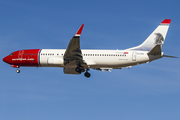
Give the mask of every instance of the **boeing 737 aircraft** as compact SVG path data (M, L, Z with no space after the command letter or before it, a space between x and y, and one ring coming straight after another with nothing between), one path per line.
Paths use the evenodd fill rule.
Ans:
M84 50L80 49L80 37L84 24L82 24L82 25L77 32L72 38L69 43L66 49L33 49L21 50L13 52L9 55L4 58L3 57L3 61L11 65L12 67L17 68L17 73L21 72L20 71L19 67L62 67L65 74L80 74L84 72L85 72L84 75L88 78L90 77L90 73L88 72L90 68L97 70L103 71L105 70L111 72L110 70L113 69L129 68L135 65L138 65L144 63L148 63L154 60L159 59L163 57L169 57L176 58L176 57L165 55L164 54L161 50L171 21L171 19L166 19L161 22L161 23L143 43L138 46L131 48L123 50Z

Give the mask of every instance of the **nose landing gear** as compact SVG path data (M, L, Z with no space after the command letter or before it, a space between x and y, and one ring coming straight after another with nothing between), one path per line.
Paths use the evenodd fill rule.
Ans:
M19 71L20 66L15 65L11 65L11 67L16 68L17 68L16 72L19 73L20 73L20 69Z
M19 73L20 73L19 67L16 72Z

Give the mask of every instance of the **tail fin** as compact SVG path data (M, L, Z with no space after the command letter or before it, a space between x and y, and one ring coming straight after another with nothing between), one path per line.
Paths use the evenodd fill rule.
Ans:
M164 19L161 23L151 34L141 45L131 48L127 49L130 50L136 50L149 51L154 47L157 45L161 45L160 46L161 49L164 42L169 26L171 21L171 19Z

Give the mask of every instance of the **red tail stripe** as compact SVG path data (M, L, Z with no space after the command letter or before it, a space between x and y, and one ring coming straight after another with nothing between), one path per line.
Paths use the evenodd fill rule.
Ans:
M172 19L167 19L163 20L164 21L160 24L170 24L171 20Z

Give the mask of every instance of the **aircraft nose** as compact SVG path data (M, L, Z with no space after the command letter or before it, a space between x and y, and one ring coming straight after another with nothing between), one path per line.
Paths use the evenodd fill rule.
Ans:
M7 63L8 63L8 57L7 56L3 58L3 61Z

